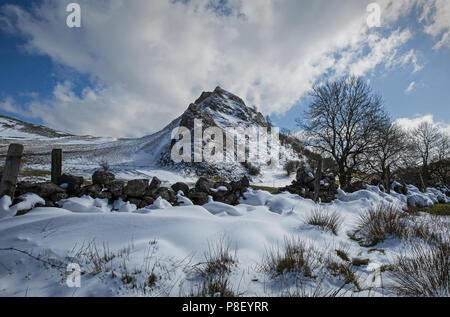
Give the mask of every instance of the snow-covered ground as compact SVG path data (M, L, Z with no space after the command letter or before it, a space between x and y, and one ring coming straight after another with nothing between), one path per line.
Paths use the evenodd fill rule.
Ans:
M236 252L234 264L230 265L229 286L236 294L246 296L281 296L299 288L298 283L274 277L262 268L264 256L271 249L282 246L286 239L300 239L324 254L335 254L335 250L345 250L351 261L357 259L368 259L368 264L353 267L359 286L344 281L342 277L325 274L315 279L305 279L305 289L314 292L320 278L320 288L324 293L340 289L339 294L343 296L379 296L388 295L383 286L390 282L380 268L390 263L397 255L409 252L409 244L397 238L390 238L371 248L362 247L357 241L350 239L355 230L359 216L369 208L382 204L391 204L404 207L408 197L395 193L388 195L381 192L375 187L369 186L367 190L347 194L341 191L337 200L320 206L324 211L338 212L342 219L342 225L336 234L305 223L305 219L318 207L312 201L287 193L273 195L264 191L249 190L239 205L234 207L211 201L203 206L193 206L188 199L178 194L183 206L175 207L160 199L146 209L137 210L135 206L120 201L110 206L107 201L86 197L69 199L61 202L62 208L35 208L23 216L12 217L18 209L27 209L39 201L39 197L28 195L20 208L9 208L11 202L5 196L0 203L0 213L8 216L0 220L0 296L185 296L196 292L202 286L198 268L205 262L205 253L220 242L226 241L232 250ZM82 272L79 288L67 286L67 279L72 280L72 269L78 265ZM431 190L426 194L421 194L410 187L417 199L437 201L439 193ZM429 215L421 214L415 217L428 221ZM447 225L449 217L442 217Z

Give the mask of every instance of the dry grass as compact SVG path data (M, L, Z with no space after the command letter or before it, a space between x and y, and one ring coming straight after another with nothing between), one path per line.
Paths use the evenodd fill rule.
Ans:
M241 295L233 289L229 279L229 276L225 274L214 274L202 279L201 283L197 285L197 288L193 288L188 296L193 297L237 297Z
M208 250L204 254L205 261L194 266L194 272L200 279L200 283L196 284L191 290L189 296L192 297L236 297L241 295L231 286L229 277L232 272L233 267L237 266L237 256L236 249L232 249L230 240L222 236L217 242L208 242Z
M301 274L305 277L313 277L313 273L320 265L322 256L320 252L313 247L308 245L300 239L292 237L293 238L285 238L283 248L278 247L267 250L263 258L261 269L273 277L280 276L287 273Z
M353 268L353 263L342 263L335 261L330 258L327 260L326 267L327 269L333 276L341 278L344 282L344 285L353 284L357 291L361 291L362 290L360 286L359 280Z
M237 263L237 259L236 250L233 251L229 240L223 237L221 237L216 243L208 242L208 251L204 252L204 256L205 262L199 263L196 267L197 274L203 277L207 277L211 275L227 274L231 272L233 266Z
M338 257L342 259L342 260L346 262L350 262L350 259L348 255L344 250L338 249L336 250L335 250Z
M403 238L407 236L407 228L405 222L405 220L409 215L400 209L393 206L392 205L388 206L380 204L376 207L372 208L365 212L360 216L356 230L354 235L361 245L369 247L374 246L383 241L390 235L399 238Z
M450 296L450 277L449 264L450 245L448 240L428 245L413 243L411 253L407 255L402 255L398 256L395 262L391 266L392 269L388 272L394 283L388 287L396 296L421 297L446 297Z
M336 235L337 235L342 224L342 217L336 212L329 213L327 210L320 207L316 207L311 214L306 217L305 223L310 225L317 226L321 228L326 231L328 231Z

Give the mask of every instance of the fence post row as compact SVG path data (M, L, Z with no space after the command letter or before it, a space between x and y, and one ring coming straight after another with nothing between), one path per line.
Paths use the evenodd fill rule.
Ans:
M18 175L20 169L21 159L23 152L24 147L20 144L10 144L8 151L2 176L0 184L0 197L7 195L13 198L16 187Z
M58 180L62 174L62 150L60 149L54 149L52 150L51 159L51 182L59 186L58 181Z

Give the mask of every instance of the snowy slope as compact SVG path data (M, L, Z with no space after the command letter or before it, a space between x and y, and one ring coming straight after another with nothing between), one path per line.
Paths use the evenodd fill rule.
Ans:
M63 149L64 155L64 167L66 171L89 177L93 170L98 169L100 161L107 161L110 165L112 170L118 177L127 179L139 177L158 176L164 181L179 181L184 178L190 181L200 175L221 176L230 180L239 178L248 171L239 162L227 163L205 163L173 164L171 159L172 131L179 126L186 127L192 131L195 119L201 119L203 124L203 130L210 126L218 127L224 131L228 128L268 127L263 115L252 108L246 106L242 99L218 87L214 91L202 93L200 97L188 107L186 111L160 131L151 135L134 139L120 139L116 140L83 136L74 136L55 131L41 126L32 125L15 119L4 117L0 123L0 151L4 154L7 149L7 145L13 142L19 142L25 144L25 152L28 156L25 168L49 170L49 156L51 149L57 146ZM293 180L285 175L282 166L287 159L303 159L302 154L296 153L293 149L277 144L280 148L281 160L277 168L268 168L262 164L261 169L263 173L257 177L253 177L252 182L257 184L269 186L286 186ZM256 149L257 144L249 141L248 148Z
M390 295L384 287L390 283L388 276L379 269L384 265L389 264L396 255L411 253L411 245L397 238L389 238L371 249L363 247L349 237L353 233L359 216L370 207L382 203L404 206L405 197L398 194L386 195L373 186L368 189L348 195L341 193L342 199L320 207L331 212L339 212L343 220L342 225L336 235L305 223L305 217L316 208L313 202L291 194L272 195L266 192L249 190L239 206L234 207L212 202L202 207L192 206L170 207L161 200L150 208L138 210L129 206L115 206L120 212L111 210L106 201L83 198L71 199L63 203L65 209L37 208L23 216L0 220L0 296L181 296L188 295L197 289L200 282L196 269L204 260L204 254L213 244L227 239L231 248L236 250L236 262L230 273L230 285L236 293L246 296L278 296L295 291L298 285L271 277L260 268L265 252L282 244L286 237L300 239L325 254L334 255L336 249L344 250L351 259L369 259L369 264L353 267L362 290L357 290L354 284L345 284L342 278L324 273L315 279L309 280L304 286L307 293L312 295L320 281L322 295L337 290L341 296L381 296ZM82 271L80 288L69 288L66 283L68 275L66 268L69 263L77 263ZM426 215L417 215L415 219L432 223L433 219ZM151 287L146 284L151 273L158 277ZM443 217L447 230L442 233L448 235L449 217Z
M32 124L16 119L0 115L0 137L6 139L28 140L33 139L47 139L65 137L72 136L67 133L61 132L48 128L44 126Z

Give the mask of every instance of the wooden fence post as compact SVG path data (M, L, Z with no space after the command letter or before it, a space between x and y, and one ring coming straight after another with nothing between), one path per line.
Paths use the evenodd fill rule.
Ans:
M23 152L24 148L22 144L10 144L7 155L0 184L0 197L7 195L13 199L16 187L18 175L19 174L21 159Z
M314 186L314 202L317 203L319 199L320 188L320 184L322 171L322 158L319 158L318 162L317 163L317 167L315 175Z
M388 167L385 173L385 177L384 182L385 190L387 194L390 194L391 191L390 186L390 168Z
M421 172L419 172L419 177L421 182L421 186L420 191L424 193L426 192L426 187L424 182L423 177Z
M54 149L52 150L51 159L51 182L55 184L59 185L58 182L59 177L62 175L62 149Z

